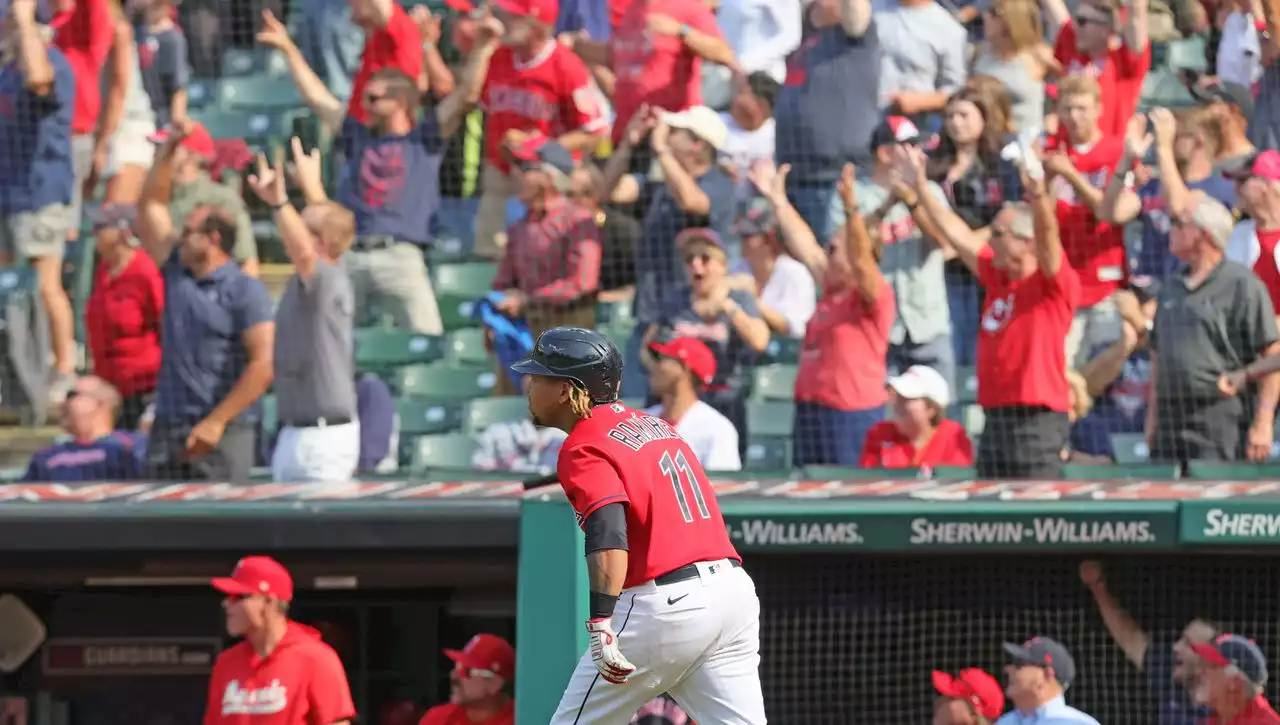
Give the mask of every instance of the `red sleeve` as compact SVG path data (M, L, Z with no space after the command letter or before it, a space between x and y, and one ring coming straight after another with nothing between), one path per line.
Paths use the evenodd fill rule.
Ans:
M313 662L312 674L307 695L308 699L308 725L325 725L353 719L355 715L355 710L347 679L340 659L335 651L326 645L317 644L317 651Z
M419 77L423 64L423 52L421 39L417 28L407 13L398 3L394 3L391 17L385 30L394 47L394 65L416 81Z
M589 72L583 62L575 55L562 49L557 49L565 58L562 68L565 93L561 95L560 103L566 129L587 131L593 133L604 131L609 126L600 99L600 93L591 85Z
M1064 252L1057 274L1051 277L1046 277L1049 281L1050 287L1071 304L1072 311L1076 307L1080 296L1081 286L1078 273L1071 267Z
M601 507L613 503L628 503L629 499L617 469L598 447L587 442L561 452L557 468L558 477L566 494L578 517L580 523Z
M886 423L880 422L869 428L865 436L858 465L862 468L882 468L883 464L878 453L882 450L882 438L881 433Z
M1135 78L1143 76L1147 73L1151 65L1151 45L1149 41L1147 45L1141 52L1137 52L1122 44L1114 53L1118 76L1125 78Z
M997 271L994 266L993 261L994 251L987 245L978 255L977 265L978 279L980 284L985 290L997 284Z
M681 20L696 30L722 40L723 35L716 22L715 16L704 2L686 2L683 6L683 16Z
M427 710L420 720L418 725L444 725L449 722L450 718L455 706L450 703L446 703L440 705L434 706Z
M158 325L163 317L165 295L163 278L158 269L152 268L151 273L148 277L148 284L149 298L146 307L147 316L145 321L149 324Z
M1073 20L1068 22L1060 29L1054 44L1054 55L1056 60L1065 67L1076 55L1076 34Z
M218 725L221 721L221 705L224 687L223 665L227 652L223 651L216 660L209 681L206 708L203 719L203 725Z

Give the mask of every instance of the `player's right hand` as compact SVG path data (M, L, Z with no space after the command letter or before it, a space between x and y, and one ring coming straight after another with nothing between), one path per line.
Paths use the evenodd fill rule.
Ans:
M613 684L624 684L637 668L625 658L618 648L618 638L612 629L611 618L586 620L586 626L590 640L590 651L594 663L603 678Z

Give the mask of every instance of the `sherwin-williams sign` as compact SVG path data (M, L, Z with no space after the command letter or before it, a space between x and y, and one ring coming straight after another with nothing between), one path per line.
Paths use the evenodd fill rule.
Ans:
M1181 506L1181 535L1183 543L1194 545L1209 544L1257 544L1280 545L1280 499L1255 499L1251 500L1229 500L1184 502Z
M873 506L850 506L830 504L823 511L807 505L804 512L787 510L793 506L775 505L771 513L749 511L755 507L725 505L727 526L735 545L744 550L787 550L802 549L903 551L917 549L953 550L970 549L1170 548L1177 545L1177 504L1172 502L1079 505L1047 502L1043 504L945 505L923 502L915 505Z

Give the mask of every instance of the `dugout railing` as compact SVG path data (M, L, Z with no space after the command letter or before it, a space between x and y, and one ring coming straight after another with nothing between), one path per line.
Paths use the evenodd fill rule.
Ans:
M1033 484L866 480L735 483L720 493L727 524L761 597L761 675L770 721L788 725L929 722L932 709L931 671L978 666L1002 676L1001 643L1047 634L1069 645L1080 672L1068 699L1106 724L1155 722L1156 704L1142 677L1110 639L1078 571L1081 560L1102 560L1110 589L1150 634L1153 647L1169 648L1191 617L1207 617L1254 639L1273 657L1280 657L1280 561L1273 554L1280 542L1280 484L1273 482L1064 482ZM522 510L517 628L519 725L547 722L569 673L584 649L585 573L574 515L555 489L527 494Z

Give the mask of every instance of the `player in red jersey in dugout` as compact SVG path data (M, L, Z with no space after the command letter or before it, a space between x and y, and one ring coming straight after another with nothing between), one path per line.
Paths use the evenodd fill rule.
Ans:
M210 680L204 725L347 725L356 714L344 668L337 653L322 640L318 631L288 619L288 609L293 597L293 581L288 571L276 561L263 555L241 558L230 577L213 579L212 586L227 596L223 603L228 634L244 639L218 656Z

